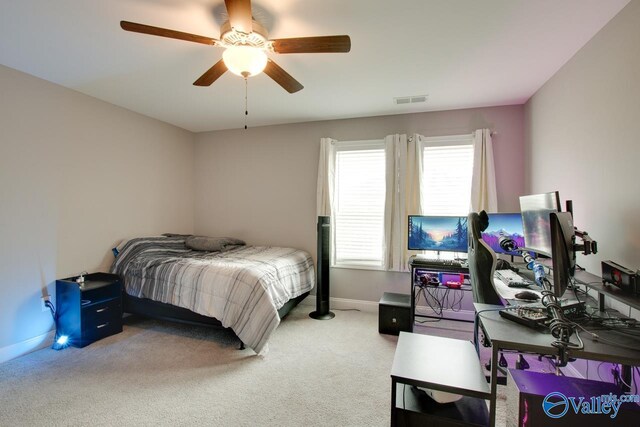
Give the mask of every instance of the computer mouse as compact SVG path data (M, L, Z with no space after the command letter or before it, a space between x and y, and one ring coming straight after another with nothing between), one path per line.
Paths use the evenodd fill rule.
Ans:
M513 271L517 273L519 272L519 268L513 266L507 261L503 259L498 259L496 265L496 270L504 270L508 269Z
M518 299L529 301L536 301L540 299L540 297L535 293L531 291L523 291L516 294L515 293L515 297Z

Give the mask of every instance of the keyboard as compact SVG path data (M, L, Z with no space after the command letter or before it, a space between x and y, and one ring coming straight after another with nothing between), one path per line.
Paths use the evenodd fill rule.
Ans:
M412 268L420 268L437 271L446 271L454 273L462 273L466 274L469 273L469 268L466 260L445 259L416 257L411 262Z
M457 259L451 259L429 258L420 255L416 255L415 260L414 258L414 263L419 264L433 265L435 266L440 265L444 267L456 267L461 268L467 266L467 261L461 261Z
M508 287L517 288L521 287L524 288L528 287L533 284L533 282L522 277L513 271L509 269L503 270L496 270L494 276L496 278L500 280L508 286Z

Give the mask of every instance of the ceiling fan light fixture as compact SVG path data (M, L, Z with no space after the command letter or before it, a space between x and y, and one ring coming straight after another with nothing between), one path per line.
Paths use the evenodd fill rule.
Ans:
M303 85L273 61L267 54L326 53L340 53L349 52L351 48L351 41L348 35L319 36L269 39L268 30L252 18L251 0L224 0L228 18L221 26L219 39L128 21L121 21L120 25L123 30L138 33L197 43L215 47L224 48L223 58L219 60L195 81L193 85L203 87L211 85L228 71L243 77L246 85L247 78L263 72L290 94L303 90Z
M237 46L231 46L226 49L223 54L223 60L228 69L235 74L246 78L252 76L259 74L263 71L267 64L268 59L266 54L263 49L244 45Z

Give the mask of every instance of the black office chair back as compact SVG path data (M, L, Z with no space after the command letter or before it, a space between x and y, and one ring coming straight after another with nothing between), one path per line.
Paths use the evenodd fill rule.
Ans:
M468 264L474 302L481 303L499 305L504 305L502 300L496 291L493 280L497 259L496 254L487 243L482 240L481 233L488 225L487 213L483 211L479 213L472 212L468 216Z

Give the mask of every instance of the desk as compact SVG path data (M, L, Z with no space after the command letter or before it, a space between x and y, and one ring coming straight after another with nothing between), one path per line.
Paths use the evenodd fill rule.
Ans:
M429 422L433 422L440 426L470 423L472 425L486 425L487 419L485 399L489 399L489 389L483 371L472 343L468 341L425 335L400 332L391 372L391 426L397 426L399 417L408 424L424 425ZM466 396L451 405L439 405L429 399L430 403L424 404L416 404L410 390L403 389L403 384L417 386ZM467 419L461 415L472 413L472 419ZM449 424L446 418L457 417Z
M498 310L504 307L493 305L474 303L475 310L479 315L479 321L486 338L492 343L490 406L490 424L495 425L498 357L500 350L511 350L555 356L559 353L551 344L553 340L552 336L500 317ZM569 349L569 355L573 357L591 360L596 360L633 366L640 366L640 340L636 338L613 331L603 330L597 332L603 338L614 341L625 346L623 347L601 342L594 341L584 333L580 335L584 343L584 350Z
M410 310L412 331L415 317L434 318L444 318L444 309L456 311L452 307L461 303L464 297L464 293L472 291L469 281L469 271L467 266L448 265L444 262L435 262L432 260L422 260L413 255L408 262L410 269L411 291L411 312ZM425 292L438 294L438 297L433 298L439 303L446 302L444 296L446 292L460 293L460 296L453 296L455 302L458 298L460 301L447 308L442 304L440 308L441 311L439 316L416 314L416 287L420 288L424 287L416 280L416 272L420 270L429 275L437 275L437 273L454 274L454 275L461 274L464 278L464 284L459 288L450 288L443 284L436 286L424 286ZM469 322L472 320L459 319L454 317L448 320L465 321ZM426 294L424 298L428 298Z

